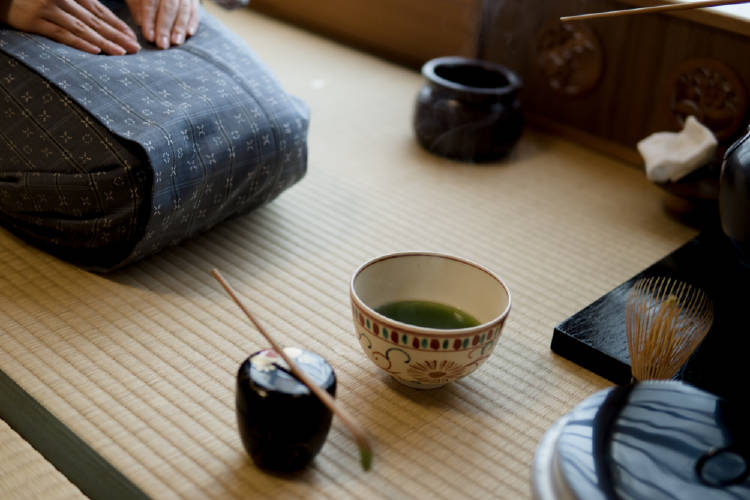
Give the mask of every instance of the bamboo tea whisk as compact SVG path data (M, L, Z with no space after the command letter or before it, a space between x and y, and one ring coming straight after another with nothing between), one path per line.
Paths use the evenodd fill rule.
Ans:
M713 304L705 292L684 282L664 277L650 277L637 280L629 292L626 305L626 328L632 375L636 381L655 379L671 379L684 364L709 331L713 321Z

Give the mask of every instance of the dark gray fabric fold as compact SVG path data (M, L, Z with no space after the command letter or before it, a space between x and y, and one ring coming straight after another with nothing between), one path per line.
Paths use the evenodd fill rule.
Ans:
M245 213L272 200L304 175L307 162L306 137L309 115L306 105L284 91L266 66L216 20L203 11L199 31L182 46L160 51L141 39L144 49L136 54L121 56L91 55L41 37L6 29L0 31L0 98L5 100L0 118L0 222L9 229L52 252L95 270L109 270L129 263L207 230L229 217ZM110 3L112 10L132 24L123 4Z

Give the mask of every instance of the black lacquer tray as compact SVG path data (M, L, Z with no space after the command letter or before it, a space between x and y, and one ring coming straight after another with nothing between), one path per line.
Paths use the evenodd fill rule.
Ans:
M554 352L618 384L628 383L631 377L625 325L625 306L628 293L633 283L641 277L659 275L668 276L688 282L705 290L714 302L714 323L703 342L675 378L720 396L732 398L746 395L750 372L750 268L743 264L734 245L718 230L706 231L561 323L554 330L551 347Z

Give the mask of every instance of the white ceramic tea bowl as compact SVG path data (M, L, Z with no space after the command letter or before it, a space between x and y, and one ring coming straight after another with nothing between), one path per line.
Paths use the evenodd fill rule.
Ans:
M364 352L376 365L407 386L423 389L436 388L463 377L474 371L489 357L497 343L511 306L511 293L502 280L483 266L455 256L425 252L404 252L381 256L366 262L355 271L350 282L350 294L355 330ZM404 300L428 301L449 305L473 316L480 324L472 327L452 329L427 328L397 321L381 314L375 310L386 304Z

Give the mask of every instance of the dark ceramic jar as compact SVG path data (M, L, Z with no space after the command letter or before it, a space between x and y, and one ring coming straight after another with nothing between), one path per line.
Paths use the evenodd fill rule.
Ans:
M331 425L332 413L306 386L289 372L286 363L275 351L269 349L254 353L241 364L237 375L236 410L239 430L244 447L258 467L275 472L292 472L300 470L310 463L323 446ZM319 386L335 397L336 379L332 367L319 355L296 348L284 348L285 353Z
M422 68L422 73L427 81L418 94L414 116L414 129L419 143L428 150L438 155L467 162L479 162L495 160L507 154L520 137L524 123L519 94L521 87L521 80L514 72L502 66L490 62L460 57L443 57L428 61Z
M723 232L731 239L739 251L742 261L746 264L750 264L750 130L745 135L734 143L726 152L720 173L719 192L719 213Z

